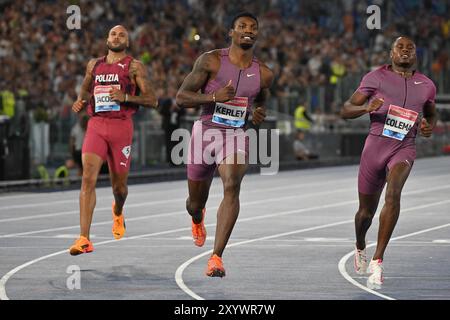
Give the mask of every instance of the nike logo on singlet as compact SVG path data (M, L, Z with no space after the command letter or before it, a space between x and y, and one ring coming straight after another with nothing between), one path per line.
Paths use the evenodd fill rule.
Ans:
M247 74L247 77L251 77L255 75L256 74Z
M420 82L414 81L414 84L417 85L422 83L424 82Z

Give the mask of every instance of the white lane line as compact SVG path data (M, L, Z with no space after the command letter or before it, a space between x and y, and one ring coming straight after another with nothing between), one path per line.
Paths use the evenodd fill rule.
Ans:
M0 207L0 210L5 210L21 208L25 208L39 206L46 206L53 203L59 204L64 203L77 203L78 199L64 200L59 200L53 201L52 199L46 200L55 193L45 193L33 194L25 193L20 195L4 196L0 195L0 200L19 198L33 198L37 197L46 199L44 202L31 203L27 200L27 204L19 204ZM157 185L155 183L155 190L138 191L145 188L138 185L129 185L129 192L130 196L135 197L143 196L147 198L150 193L152 195L162 193L165 197L168 192L178 193L187 191L187 186L176 188L162 189L157 189ZM294 185L290 183L292 180L292 175L286 175L285 177L271 178L265 182L271 185L283 185L277 189L286 189ZM320 182L314 182L306 179L311 178L315 181L323 176L329 175L325 172L322 174L315 173L310 175L298 175L299 180L301 180L303 185L320 185ZM251 190L265 183L251 179L246 179L245 187ZM77 195L79 194L79 190L73 190L67 191L58 192L58 200L63 194ZM336 182L344 182L347 180L356 180L356 175L355 178L339 179L335 179ZM102 192L106 189L110 190L110 187L99 187L97 191ZM218 181L219 177L214 179ZM245 191L244 187L241 191ZM109 192L108 195L113 196Z
M395 298L382 294L363 285L352 278L348 273L346 269L346 263L350 257L354 256L354 249L347 254L339 260L338 267L339 271L344 278L352 284L361 289L384 299L391 300L395 300ZM450 224L445 224L439 226L423 230L397 237L391 238L390 242L401 239L436 230L450 226ZM405 212L422 209L434 206L438 206L444 204L450 203L450 200L443 201L437 202L430 204L402 210L402 212ZM367 248L376 246L377 242L375 242L366 246Z
M10 234L0 235L0 238L5 238L18 237L28 235L43 233L48 232L68 230L81 227L78 225L67 226L65 227L51 228L32 231L26 232L16 233ZM187 214L185 210L183 211L171 212L141 217L130 218L126 218L126 222L133 221L137 221L150 219L163 217L167 217L176 215ZM92 223L91 226L95 226L111 224L112 219L108 221L104 221L100 222Z
M200 296L191 290L184 282L183 277L183 273L186 268L191 264L197 260L207 255L212 253L213 250L209 250L192 258L188 260L184 263L176 270L175 277L176 282L181 289L190 296L198 300L204 300L204 298ZM245 244L258 241L276 238L299 233L321 229L335 226L343 224L353 223L355 219L328 224L322 225L314 227L287 232L245 241L243 241L227 245L227 249L228 248ZM443 204L450 203L450 200L444 200L446 201L437 202L427 205L417 206L403 210L403 212L410 211L419 210L425 208L439 205ZM410 236L429 231L438 228L442 228L442 226L438 227L432 228L426 231L418 232L404 236L394 238L396 239L401 239ZM376 292L374 293L385 298L390 298ZM369 245L371 246L376 245L376 243ZM373 290L368 289L372 293ZM352 255L353 251L349 253ZM345 261L344 263L344 269L345 267Z
M269 183L281 183L285 180L287 185L292 179L292 173L298 176L298 178L309 185L311 182L305 179L309 179L317 180L318 177L327 176L338 173L339 172L333 169L336 167L329 167L325 168L315 168L307 170L299 170L283 171L279 173L280 179L275 180L271 177ZM44 194L46 197L51 196L55 193L52 192L40 193L35 192L31 193L23 192L19 194L17 193L10 195L0 193L0 200L15 199L23 199L24 197L31 198L42 198ZM438 172L445 172L449 168L445 162L442 167L433 166L432 168L427 167L425 168L416 167L412 174L418 174ZM151 185L160 185L167 186L167 189L156 189L151 191L152 194L159 192L165 194L169 191L178 190L183 192L186 188L180 188L174 189L172 185L178 185L178 182L163 182L159 183L151 183ZM441 157L432 157L425 159L416 159L417 165L428 162L436 162L436 160L440 160ZM342 166L338 168L340 171L349 170L351 175L354 173L352 167L356 167L359 165L355 164L355 165ZM67 194L78 193L80 190L69 190L67 191L62 191L58 192L57 199L62 195ZM248 175L246 179L247 183L252 183L260 185L260 181L253 180L253 175ZM134 189L138 190L144 188L140 183L136 185L130 185L130 190ZM98 187L98 191L102 190L111 189L108 186ZM145 191L144 192L138 191L136 193L148 194L149 192ZM41 204L39 202L35 204Z
M60 254L68 252L68 250L64 250L33 260L17 267L10 271L6 274L0 279L0 300L7 300L9 299L6 293L6 284L9 279L16 273L26 267L35 263ZM269 217L273 217L296 213L323 209L347 205L357 203L356 199L351 201L346 201L338 203L307 208L282 212L249 218L244 219L240 219L240 222L248 221L252 221ZM192 228L188 227L186 228L181 228L164 231L160 232L141 235L123 238L120 240L111 240L97 243L95 246L106 244L118 241L123 241L143 238L152 236L157 235L167 234L190 230ZM410 192L404 194L414 194L427 192L434 188L424 189ZM214 224L208 224L205 226L215 226L215 222ZM306 196L312 196L311 195L304 195ZM149 218L147 217L141 217L144 218Z
M346 189L332 190L313 193L306 193L298 195L291 195L283 197L269 198L267 199L242 202L240 206L255 205L272 202L284 201L290 199L299 199L312 197L317 196L321 196L330 194L334 194L338 192L346 192L354 189L352 188L348 188ZM27 235L47 232L67 230L80 227L78 225L74 225L72 226L62 227L39 230L17 233L12 234L0 235L0 238L6 238ZM131 218L126 218L126 222L143 220L159 217L166 217L175 215L188 214L184 209L183 211L169 212L155 215L139 217ZM110 224L112 220L107 220L107 221L92 223L91 226ZM208 207L208 211L218 209L218 205L213 207ZM78 211L74 212L71 213L78 213ZM111 210L110 206L108 210Z
M53 201L53 200L42 202L32 203L22 204L5 206L1 206L0 210L8 210L22 208L31 208L39 206L47 206L57 204L71 203L75 204L79 203L77 199L70 199L66 200L59 200ZM173 192L177 193L185 191L186 187L183 188L167 189L162 190L158 189L150 191L130 191L130 196L135 197L139 197L141 196L148 197L149 194L162 193L166 196L168 192ZM324 184L323 182L313 182L305 180L307 178L314 178L315 181L322 176L330 174L327 171L322 174L317 174L317 172L311 175L298 175L298 179L302 181L302 185L310 187L316 185L320 186ZM283 181L286 181L285 186L278 187L270 190L283 190L295 186L289 183L292 179L292 175L286 173L287 177L282 177L274 180L272 179L265 181L271 184L284 184ZM12 198L20 198L41 197L51 195L51 193L41 194L29 194L6 196L0 196L0 200ZM260 182L251 180L246 182L246 186L242 190L244 193L247 188L251 190L255 187L252 184L260 185ZM435 168L424 170L415 170L414 173L431 172L446 172L442 168ZM339 179L333 180L336 182L354 181L356 177L355 178ZM78 192L80 191L72 190L70 191L64 191L58 194L80 193ZM141 187L137 185L131 185L130 189L134 187L139 190ZM110 187L103 187L98 190L107 189ZM330 183L333 181L328 181L324 183ZM131 201L138 201L136 200L130 200Z
M308 185L305 185L304 182L298 184L294 184L278 187L261 188L249 190L242 190L242 195L245 196L248 194L257 194L262 192L282 190L288 189L289 190L295 191L296 188L310 188L314 186L323 186L328 184L335 185L338 183L346 185L347 180L349 182L355 179L339 179L341 180L337 180L319 183L312 183ZM59 212L44 214L21 217L0 219L0 223L6 222L10 222L27 220L52 217L75 214L79 213L79 210L72 210L68 211ZM159 200L154 200L145 202L135 203L136 204L130 203L138 200L129 199L125 206L125 210L129 208L133 208L146 206L150 206L168 203L173 203L174 198L169 197L169 199ZM108 206L95 208L96 211L107 211L111 210L111 205ZM214 193L209 196L209 198L219 198L223 197L223 193ZM61 200L64 201L76 202L79 200ZM349 188L346 190L352 190L356 188ZM167 197L167 193L165 196Z
M227 249L233 247L251 243L259 241L272 239L276 238L304 232L312 231L325 228L346 224L353 222L353 219L318 226L281 233L249 240L234 243L227 245ZM207 255L211 254L214 251L211 249L188 260L178 267L175 273L175 279L177 284L180 288L182 290L190 296L197 300L206 300L197 294L188 287L184 282L183 277L183 273L186 268L191 264L197 260Z
M450 239L437 239L432 241L433 243L444 244L450 244Z
M333 185L340 184L346 185L349 182L354 182L355 178L350 178L346 179L339 179L323 182L306 183L303 181L298 184L288 184L284 186L264 188L252 189L248 185L241 191L241 195L244 196L255 193L257 194L262 192L282 190L292 190L296 188L306 188L310 189L311 187L318 186L322 187L329 184ZM78 214L80 210L71 210L69 211L65 211L52 213L11 218L0 219L0 223L20 221L54 217L68 215ZM157 205L167 203L172 203L174 199L168 199L144 202L135 204L131 203L139 200L135 199L129 199L124 209ZM41 205L49 205L55 203L78 203L78 200L63 200L54 202L50 201L48 203L40 204L27 204L23 206L30 207ZM107 211L111 210L111 206L98 207L94 210L98 211ZM224 195L221 193L214 193L209 196L209 198L219 198ZM141 194L148 196L148 192L144 193L134 193L133 196ZM0 207L0 210L8 208L18 207L16 206ZM433 177L429 177L425 178L422 178L421 181L428 179L436 179ZM348 188L347 190L356 190L356 187L352 188Z
M336 192L342 192L355 189L353 188L349 188L345 189L339 189L335 191L329 191L306 194L308 193L297 195L283 197L279 197L270 199L258 200L250 202L242 202L241 204L242 206L247 205L258 204L270 202L275 202L281 200L285 200L291 198L298 198L298 199L321 195L332 194ZM10 234L0 235L0 238L7 238L11 237L35 234L48 232L57 231L69 230L75 228L79 228L79 224L71 226L54 228L53 228L30 231ZM176 212L171 212L148 216L131 218L127 218L127 221L136 221L150 219L157 217L166 217L181 214L186 214L186 211L178 211ZM425 189L420 189L407 192L403 192L403 196L418 194L440 190L450 188L450 185L445 185L443 186L433 187ZM92 223L91 227L92 226L108 224L112 222L109 220L107 221ZM208 207L208 211L217 209L218 205L214 207ZM127 206L128 208L135 206L140 206L140 204L132 204ZM77 211L72 211L71 214L80 213ZM357 203L357 199L351 202L353 203ZM99 212L101 209L100 207L99 209L94 209ZM112 210L109 206L107 210Z
M16 273L25 268L33 264L38 262L64 253L68 253L68 250L63 250L30 261L15 268L10 271L3 276L0 280L0 300L9 300L9 299L6 293L6 284L9 279ZM305 208L298 210L293 210L259 216L241 219L240 218L240 222L252 221L273 217L311 211L318 210L335 207L343 206L355 203L355 201L345 201L338 203ZM148 237L173 233L191 230L191 227L185 227L181 228L135 236L123 238L119 240L110 240L101 242L94 244L94 247L101 245L122 241L145 238ZM205 227L211 227L217 225L214 223L210 224L206 224Z

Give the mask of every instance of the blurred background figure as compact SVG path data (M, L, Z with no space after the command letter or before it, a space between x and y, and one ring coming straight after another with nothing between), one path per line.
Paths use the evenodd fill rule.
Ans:
M305 132L299 129L296 133L296 137L294 141L293 147L295 158L298 160L306 160L317 159L320 157L316 154L311 152L305 143Z
M159 96L159 111L162 117L162 122L161 126L164 132L165 146L165 159L170 165L174 165L171 156L172 149L179 141L171 141L172 134L176 129L180 128L181 123L181 119L186 113L186 109L179 107L176 103L175 98L176 92L174 88L170 88L167 90L162 90L158 92L162 94Z
M295 110L294 116L295 120L295 129L298 131L309 131L311 128L311 126L314 121L313 120L308 113L306 106L306 104L302 100Z

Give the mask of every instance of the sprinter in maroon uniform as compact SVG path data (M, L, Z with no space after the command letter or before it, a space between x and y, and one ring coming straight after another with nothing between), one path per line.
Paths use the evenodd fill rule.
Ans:
M223 182L224 197L217 212L217 224L213 251L207 266L206 275L212 277L225 277L222 256L239 214L240 208L240 187L248 166L249 145L244 131L248 116L252 114L252 123L259 126L264 120L266 115L265 106L273 80L273 72L266 65L255 58L253 52L258 33L258 22L256 17L247 11L233 17L229 32L231 47L213 50L202 54L197 60L191 72L184 80L177 94L177 104L183 107L202 106L201 118L193 124L187 168L189 198L186 202L186 208L191 218L192 234L195 245L202 247L206 239L206 230L204 222L206 211L206 205L213 176L216 168ZM203 155L212 150L214 160L209 164ZM202 143L208 140L213 143Z
M112 28L109 32L107 42L108 52L106 56L89 61L86 70L86 74L77 100L72 106L73 112L78 112L86 106L90 118L82 150L83 175L80 196L80 236L70 248L70 255L76 255L93 251L93 246L89 238L90 227L96 200L95 186L100 169L104 161L108 162L114 198L112 209L113 224L112 232L115 239L121 239L125 232L125 223L123 213L123 207L128 193L127 179L131 161L131 148L133 132L133 125L132 116L140 105L147 107L157 107L157 100L153 89L151 88L145 67L140 61L134 59L125 52L129 45L128 32L124 27L119 25Z
M354 262L355 271L359 274L370 274L367 284L372 289L380 289L384 281L384 269L383 264L384 254L399 217L401 193L411 170L416 157L416 147L415 140L418 133L430 138L437 119L435 104L436 88L432 80L416 70L416 45L412 39L401 36L393 42L390 53L391 64L382 66L364 76L359 87L344 105L341 111L342 118L353 119L368 113L370 117L370 130L361 157L358 179L359 207L355 217L356 244ZM385 202L381 211L376 250L370 262L367 261L366 248L366 235L374 217L385 183L386 185Z

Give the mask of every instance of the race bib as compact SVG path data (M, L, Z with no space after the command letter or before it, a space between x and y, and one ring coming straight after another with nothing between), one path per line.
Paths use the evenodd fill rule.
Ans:
M95 112L116 111L120 111L120 104L119 104L115 101L111 100L109 93L109 91L113 88L120 89L120 84L116 84L118 85L99 85L95 86L94 90L95 108Z
M402 141L414 125L418 116L417 112L400 107L394 105L390 105L384 127L382 135L388 137Z
M245 123L246 116L248 104L248 97L234 97L233 99L224 103L216 103L214 113L212 118L212 122L233 127L243 127Z

